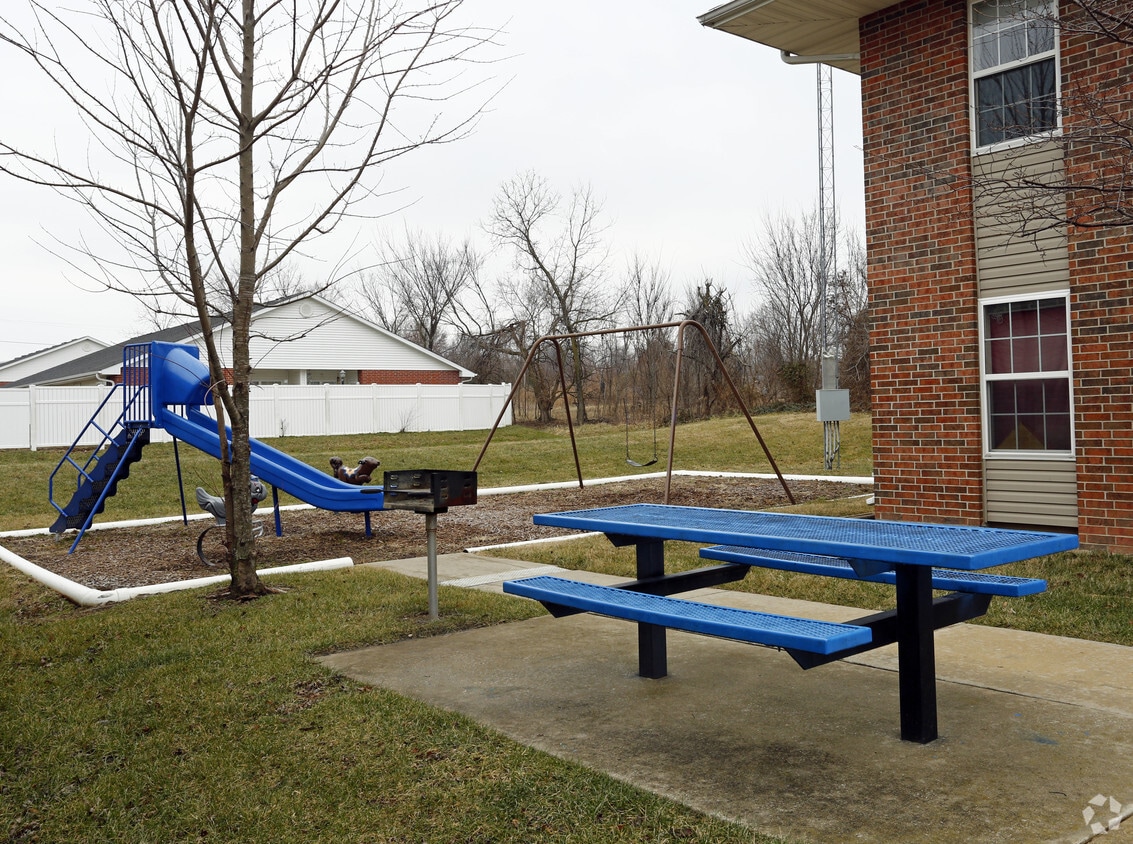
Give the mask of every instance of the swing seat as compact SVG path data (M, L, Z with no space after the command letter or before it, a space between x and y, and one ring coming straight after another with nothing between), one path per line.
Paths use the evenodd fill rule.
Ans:
M651 466L658 462L658 458L654 458L646 462L642 463L627 458L626 463L631 466L638 468L643 468Z

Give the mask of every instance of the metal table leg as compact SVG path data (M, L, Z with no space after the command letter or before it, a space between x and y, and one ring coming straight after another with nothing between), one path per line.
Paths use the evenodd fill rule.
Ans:
M645 678L656 679L667 676L667 654L666 627L645 623L638 623L639 674ZM657 540L645 540L635 544L637 575L638 580L662 576L664 572L664 542Z
M938 737L932 587L932 572L929 566L896 564L897 637L899 666L900 719L902 739L922 743L929 743Z

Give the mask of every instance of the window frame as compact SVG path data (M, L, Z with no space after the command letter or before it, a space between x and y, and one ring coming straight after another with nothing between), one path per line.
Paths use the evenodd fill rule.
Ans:
M976 69L975 20L975 7L987 0L969 0L967 7L969 99L969 122L971 147L976 155L996 152L1060 136L1062 132L1061 83L1060 29L1055 30L1052 49L1023 58L979 70ZM1053 58L1054 62L1054 126L1031 134L980 145L979 140L979 109L978 80ZM1053 0L1054 13L1058 14L1058 1Z
M1057 291L1024 293L982 298L978 302L978 321L982 444L985 459L1074 461L1076 454L1075 398L1074 391L1074 364L1072 356L1072 341L1070 295L1069 289ZM1006 304L1049 301L1053 299L1063 300L1066 311L1066 370L991 374L987 357L986 312L989 307ZM1065 450L1043 449L994 449L992 441L992 425L989 386L996 381L1050 380L1065 378L1068 384L1070 449Z

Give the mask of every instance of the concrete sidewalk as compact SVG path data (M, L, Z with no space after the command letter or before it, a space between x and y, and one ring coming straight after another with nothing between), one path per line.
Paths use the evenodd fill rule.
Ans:
M924 747L899 740L895 647L803 672L785 653L728 641L669 632L669 677L649 681L636 675L636 631L633 624L583 614L557 620L549 617L333 655L322 661L350 676L470 717L528 745L583 764L706 812L797 842L1084 842L1095 838L1108 844L1133 843L1133 819L1099 835L1086 823L1115 824L1133 814L1133 648L961 624L936 634L940 739ZM455 554L439 558L440 580L451 585L497 590L504 579L548 572L547 568L477 555ZM744 608L837 620L863 615L864 611L720 590L702 590L695 598ZM379 564L414 576L425 577L425 559ZM600 583L617 580L587 573L560 573Z

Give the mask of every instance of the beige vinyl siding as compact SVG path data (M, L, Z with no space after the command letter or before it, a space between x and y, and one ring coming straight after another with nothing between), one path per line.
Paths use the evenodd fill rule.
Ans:
M971 164L976 187L975 220L977 272L980 297L1021 296L1066 290L1069 286L1069 265L1065 226L1053 225L1035 205L1060 201L1056 195L1040 191L1028 193L1011 187L1009 183L1020 175L1057 184L1063 177L1062 151L1057 143L1031 143L1001 151L975 155ZM1072 529L1077 527L1077 498L1076 467L1073 459L987 459L984 464L985 514L986 522Z
M1037 143L999 152L982 154L973 159L973 174L976 186L975 226L978 280L982 297L1037 293L1067 288L1069 270L1065 226L1051 226L1040 211L1030 210L1041 204L1058 201L1052 195L1040 191L1028 193L1011 187L1008 183L1018 174L1058 183L1063 177L1062 151L1058 145Z
M1026 460L986 459L985 464L985 518L988 523L1019 524L1056 528L1077 528L1077 488L1075 463L1071 460Z

